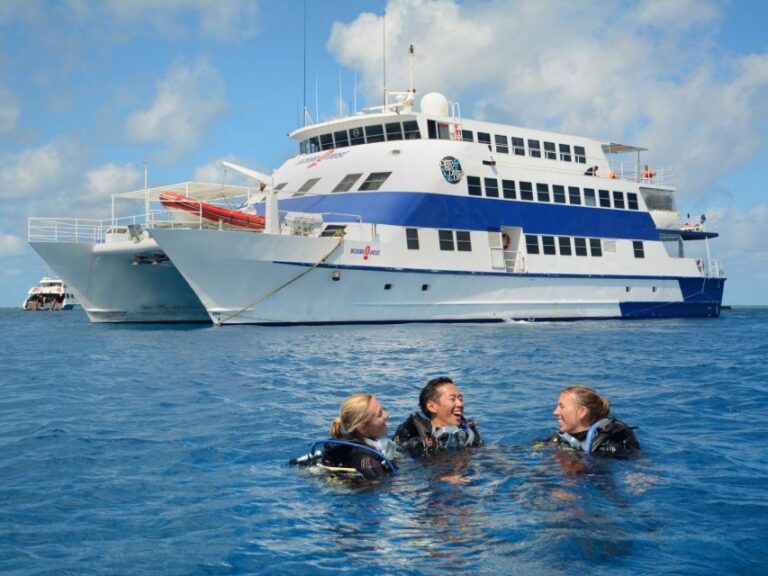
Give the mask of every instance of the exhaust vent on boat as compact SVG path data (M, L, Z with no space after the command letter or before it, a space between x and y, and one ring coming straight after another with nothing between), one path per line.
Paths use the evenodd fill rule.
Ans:
M447 98L442 94L435 92L431 92L422 97L420 104L420 109L422 113L435 116L440 116L444 117L448 116L449 107Z

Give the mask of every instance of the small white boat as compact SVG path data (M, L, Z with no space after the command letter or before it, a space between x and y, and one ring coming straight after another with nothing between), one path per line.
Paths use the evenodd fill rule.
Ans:
M28 310L45 311L69 310L79 307L78 303L73 293L69 290L62 280L55 278L43 277L39 284L31 288L23 304L23 309Z

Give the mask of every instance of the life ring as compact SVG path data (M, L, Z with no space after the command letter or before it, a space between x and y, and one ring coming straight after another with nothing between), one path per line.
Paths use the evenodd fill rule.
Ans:
M502 246L505 251L510 247L511 243L511 237L506 233L502 233Z

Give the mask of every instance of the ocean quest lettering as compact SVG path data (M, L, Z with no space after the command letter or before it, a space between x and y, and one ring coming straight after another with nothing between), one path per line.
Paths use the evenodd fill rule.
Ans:
M305 158L297 162L296 166L297 165L309 164L308 169L313 167L324 160L331 159L337 159L342 157L349 153L349 150L343 151L329 150L314 157Z
M368 260L369 257L374 256L378 256L380 253L380 249L371 249L371 245L366 245L365 248L350 248L350 254L357 255L363 255L363 260Z

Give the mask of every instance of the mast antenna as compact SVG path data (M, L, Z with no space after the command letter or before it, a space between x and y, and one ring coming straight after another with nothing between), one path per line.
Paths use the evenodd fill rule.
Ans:
M307 53L307 47L306 49L307 41L306 18L306 0L304 0L303 5L303 125L307 126L307 114L306 91L306 87L307 73L306 69Z
M386 0L383 0L382 36L383 54L383 76L384 108L385 112L388 108L388 93L387 89L386 66Z

